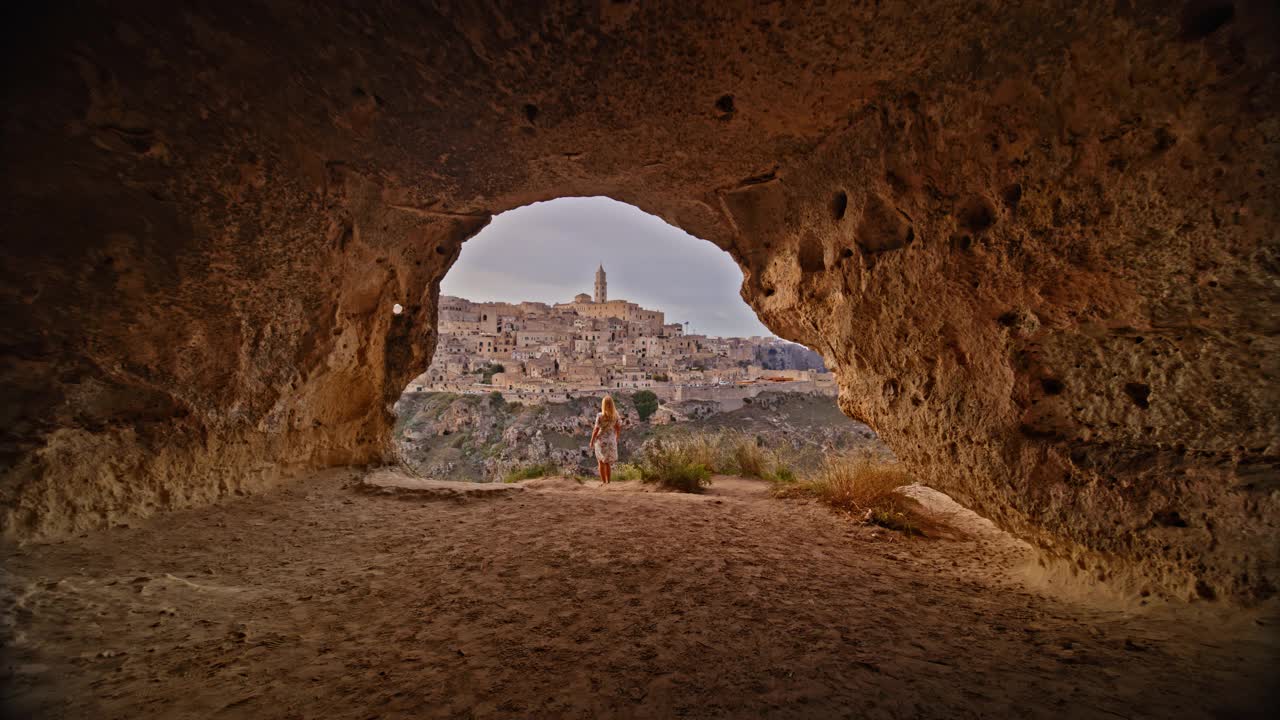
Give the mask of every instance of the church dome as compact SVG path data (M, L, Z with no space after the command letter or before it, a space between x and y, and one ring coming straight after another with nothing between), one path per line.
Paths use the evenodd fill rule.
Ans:
M579 303L588 303L592 302L592 297L588 294L584 293L580 293L574 296L574 302Z

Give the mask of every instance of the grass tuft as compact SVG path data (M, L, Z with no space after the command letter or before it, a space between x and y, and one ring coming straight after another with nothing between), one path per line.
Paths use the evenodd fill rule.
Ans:
M511 469L504 477L504 482L509 484L519 482L525 480L559 474L560 468L551 463L537 463L535 464L521 466Z
M794 481L794 474L779 452L766 447L756 437L733 431L721 431L655 439L643 446L636 467L642 480L659 483L685 492L696 492L710 484L710 475L717 473L757 478L776 483ZM706 475L706 480L696 479Z
M623 482L640 480L643 477L639 466L629 463L619 463L613 467L611 480Z
M781 498L811 497L857 519L908 535L929 536L940 534L945 525L927 514L918 501L900 493L896 489L913 482L908 473L897 463L865 454L846 454L827 457L812 474L796 482L775 482L774 495Z
M666 489L690 493L699 493L711 484L710 477L719 453L713 441L703 435L671 440L654 440L644 446L638 466L641 481L648 483L655 483Z
M727 456L726 470L731 467L738 474L745 477L752 477L766 479L772 476L773 468L776 464L776 458L754 438L739 434L725 434L724 439L724 445Z

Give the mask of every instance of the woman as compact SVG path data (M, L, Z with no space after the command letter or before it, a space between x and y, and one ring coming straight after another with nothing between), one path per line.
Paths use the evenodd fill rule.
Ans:
M606 394L602 399L601 410L596 419L589 445L594 448L602 484L609 484L611 476L611 465L617 462L621 423L612 397Z

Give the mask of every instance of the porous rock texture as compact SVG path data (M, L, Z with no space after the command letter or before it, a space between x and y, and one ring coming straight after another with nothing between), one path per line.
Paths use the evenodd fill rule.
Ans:
M919 477L1042 548L1046 558L1137 592L1251 603L1273 595L1277 579L1277 399L1277 12L1273 3L1096 1L803 3L571 2L277 3L105 3L10 9L3 108L3 532L12 537L53 536L256 489L299 469L380 462L389 450L390 405L432 354L438 284L466 240L499 211L562 195L607 195L647 210L729 251L744 270L743 296L776 333L818 349L839 375L842 408L871 425Z

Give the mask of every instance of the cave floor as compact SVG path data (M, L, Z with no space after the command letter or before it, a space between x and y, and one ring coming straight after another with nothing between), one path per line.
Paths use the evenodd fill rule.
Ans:
M759 482L720 477L711 495L689 496L547 481L505 496L438 501L357 493L354 470L324 473L207 509L164 514L135 527L101 531L60 543L5 547L3 602L4 702L15 716L85 718L315 718L440 717L472 718L859 717L1229 717L1267 714L1262 701L1276 668L1275 624L1254 617L1215 622L1187 607L1120 611L1049 595L1022 584L1014 567L1026 559L1022 545L983 532L952 540L911 540L856 524L808 502L770 500Z

